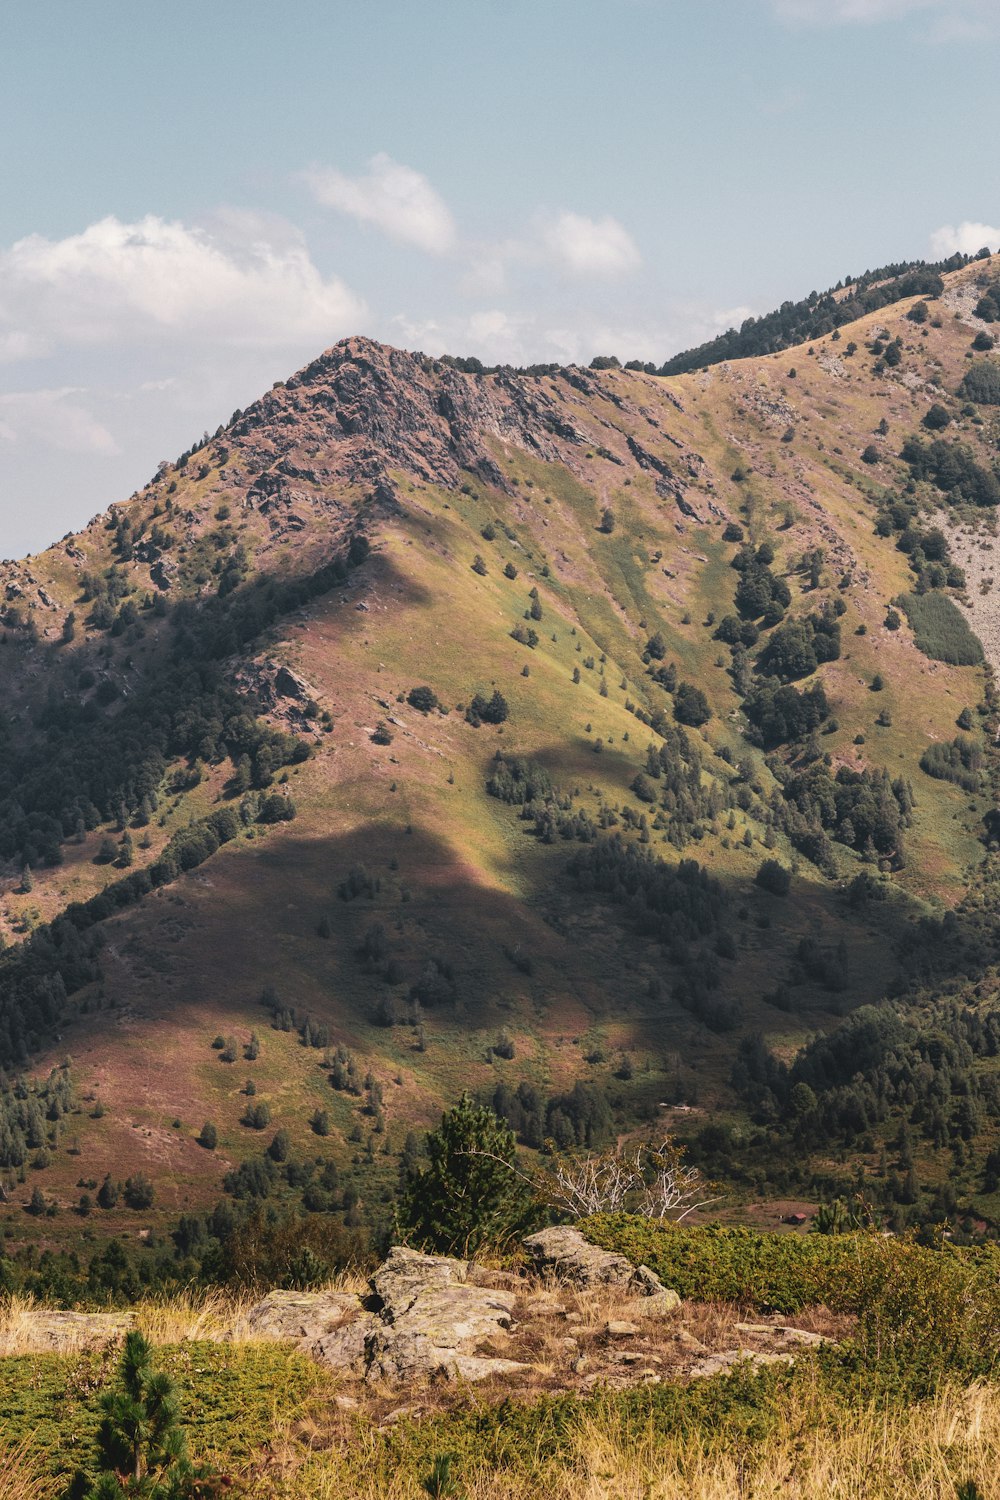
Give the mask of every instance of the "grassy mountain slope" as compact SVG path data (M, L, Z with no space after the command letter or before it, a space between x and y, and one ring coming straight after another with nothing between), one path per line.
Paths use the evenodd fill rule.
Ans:
M217 1201L225 1173L287 1128L293 1153L331 1158L363 1197L347 1219L384 1214L407 1130L424 1126L462 1090L533 1084L544 1102L582 1080L610 1101L617 1126L747 1121L748 1101L729 1082L741 1040L759 1031L782 1060L856 1008L894 993L919 1006L922 984L975 984L985 1002L994 991L988 842L993 728L988 667L929 659L903 615L891 629L891 601L915 588L912 558L875 524L911 476L898 453L937 402L986 469L995 453L995 416L954 396L968 367L977 279L996 274L996 261L952 273L925 323L907 318L917 297L877 311L813 346L667 379L621 370L478 376L357 338L338 345L76 536L1 571L6 610L0 670L8 710L2 787L6 871L0 914L16 986L25 936L72 908L90 956L43 1019L8 1037L5 1068L45 1073L72 1055L70 1112L6 1179L8 1240L72 1241L81 1184L147 1174L156 1188L152 1208L102 1210L86 1232L137 1232ZM736 527L790 594L784 621L812 615L840 625L840 655L791 680L796 692L820 682L828 705L818 731L757 744L743 708L778 625L760 620L741 672L718 628L734 612ZM805 852L820 792L804 793L796 824L781 785L811 767L910 782L913 800L874 844L843 821ZM638 900L631 845L668 865L695 858L715 885L694 907L674 881L660 906ZM498 754L528 758L553 784L547 823L486 791ZM927 746L951 744L966 708L976 749L975 791L920 770ZM219 849L176 872L183 831L229 807L236 821ZM118 908L81 905L146 870L153 888ZM675 724L684 682L701 689L711 712L704 724ZM794 871L784 897L754 882L767 859ZM936 526L941 489L922 479L909 497ZM983 535L982 515L951 496L948 524ZM337 1047L353 1064L358 1092L330 1087ZM467 710L498 691L510 712L499 724ZM57 1214L34 1222L23 1212L36 1186ZM836 1176L836 1153L804 1146L801 1154ZM271 1112L266 1130L239 1123L258 1102ZM607 880L592 859L622 838ZM216 1150L196 1144L203 1120L218 1126ZM639 793L650 746L667 754ZM985 1156L994 1130L987 1110L974 1150ZM441 705L425 711L407 696L424 685ZM214 1037L236 1039L236 1061L222 1062ZM870 1161L896 1126L871 1130ZM848 901L847 884L866 874L872 889ZM900 338L898 362L871 351ZM148 749L165 701L172 717Z

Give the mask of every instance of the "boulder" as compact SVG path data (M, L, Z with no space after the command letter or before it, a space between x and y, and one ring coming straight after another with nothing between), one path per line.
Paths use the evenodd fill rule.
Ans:
M528 1368L517 1362L478 1353L480 1344L503 1336L512 1326L516 1294L467 1284L468 1263L448 1257L430 1256L396 1246L370 1283L382 1306L366 1344L369 1376L401 1381L439 1373L473 1380Z
M276 1290L269 1293L248 1312L245 1324L249 1333L261 1338L312 1343L327 1336L361 1311L360 1299L356 1295L340 1292L316 1292Z
M24 1331L25 1346L36 1352L68 1353L83 1349L97 1349L121 1341L135 1324L131 1312L113 1313L88 1313L42 1309L29 1312ZM0 1343L0 1353L18 1353L16 1333ZM2 1347L9 1342L10 1348Z
M579 1230L571 1226L555 1226L529 1236L523 1242L537 1271L583 1288L598 1287L618 1287L637 1296L657 1298L658 1310L667 1310L679 1304L679 1297L664 1285L652 1270L645 1266L636 1268L625 1256L605 1250L589 1242Z
M468 1262L448 1257L426 1255L398 1246L371 1278L372 1299L339 1292L273 1291L252 1309L247 1318L248 1331L263 1338L290 1339L315 1358L340 1373L370 1380L410 1381L435 1375L472 1380L528 1369L521 1363L481 1351L483 1343L501 1341L513 1324L516 1293L468 1285Z
M466 1283L469 1263L452 1257L427 1255L405 1247L397 1246L391 1249L386 1260L372 1276L370 1280L372 1291L382 1304L383 1315L391 1322L410 1305L417 1294L433 1288L444 1288Z

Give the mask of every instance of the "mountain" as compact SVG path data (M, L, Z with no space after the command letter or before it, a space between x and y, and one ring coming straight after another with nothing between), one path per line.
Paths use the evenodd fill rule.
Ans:
M985 1220L997 1213L996 935L996 628L992 603L998 399L984 299L1000 277L999 260L975 261L802 347L664 378L618 367L479 373L355 337L337 345L155 475L144 489L39 555L2 564L0 853L5 861L0 976L1 1152L8 1259L23 1268L39 1240L57 1252L116 1234L153 1236L137 1266L189 1266L260 1204L306 1215L296 1233L339 1251L387 1221L402 1154L464 1089L491 1100L530 1147L600 1143L629 1129L669 1129L747 1202L818 1201L861 1177L893 1223L959 1209ZM57 1253L47 1273L53 1286L80 1273Z

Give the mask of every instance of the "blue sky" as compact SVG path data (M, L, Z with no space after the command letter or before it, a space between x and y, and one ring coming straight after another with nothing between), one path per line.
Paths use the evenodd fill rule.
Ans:
M40 0L7 8L0 64L0 128L4 144L0 209L0 555L36 549L145 482L158 464L340 337L357 331L428 352L476 353L488 361L588 360L597 352L658 360L745 317L884 261L1000 244L1000 173L995 165L1000 0L379 0L208 0L147 4L117 0Z

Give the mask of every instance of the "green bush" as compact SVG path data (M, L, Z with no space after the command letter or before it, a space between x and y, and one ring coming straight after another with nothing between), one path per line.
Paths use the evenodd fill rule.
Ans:
M1000 405L1000 361L985 359L972 362L959 388L959 395L978 404L993 405Z
M905 613L913 631L917 647L929 658L955 665L976 665L984 659L982 646L951 599L937 590L933 590L926 593L905 595L898 601Z
M687 1229L622 1214L593 1217L581 1226L592 1241L654 1271L684 1298L735 1303L751 1310L795 1313L810 1305L824 1304L832 1310L856 1315L859 1324L851 1352L868 1375L894 1391L930 1392L947 1372L975 1378L994 1371L1000 1356L1000 1248L993 1244L973 1250L923 1247L912 1241L868 1233L822 1235L768 1234L741 1227L707 1226Z

